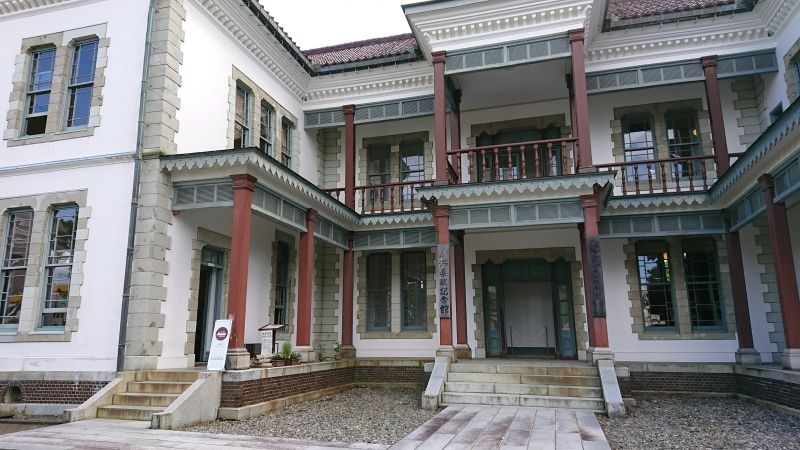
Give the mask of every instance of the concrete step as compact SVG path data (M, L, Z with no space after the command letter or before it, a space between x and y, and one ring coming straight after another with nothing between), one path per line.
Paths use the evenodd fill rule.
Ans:
M565 376L543 375L529 375L489 373L457 372L449 372L447 378L448 382L496 383L511 384L572 386L601 387L600 378L596 376Z
M507 394L570 397L583 398L602 398L602 389L598 387L574 386L540 385L493 383L451 382L449 381L445 383L445 392L460 393L486 393Z
M132 420L149 421L155 413L163 411L165 408L161 407L109 405L100 407L97 410L97 417L102 418L128 420Z
M192 384L191 382L154 381L139 381L135 382L129 382L127 386L127 393L143 393L166 394L180 394Z
M549 408L580 409L601 412L605 411L605 402L601 399L548 396L526 395L502 394L474 393L462 393L444 392L442 395L442 405L465 404L516 406L538 407Z
M113 405L130 406L150 406L167 407L172 404L174 400L178 398L179 394L164 394L142 393L124 393L122 394L114 394L112 403Z
M530 365L510 365L486 363L455 363L450 365L449 369L450 373L477 373L535 375L574 376L598 376L597 367L583 366L558 365L554 366Z
M140 371L135 373L135 381L158 381L181 382L188 382L190 383L196 381L200 372L196 371L166 370L152 370L148 371Z

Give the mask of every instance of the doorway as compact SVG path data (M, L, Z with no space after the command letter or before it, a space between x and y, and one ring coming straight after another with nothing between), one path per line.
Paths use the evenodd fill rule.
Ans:
M571 264L562 259L551 262L540 259L519 260L508 260L499 265L489 261L483 265L484 325L487 357L529 357L571 359L577 356L573 314L571 276Z
M209 246L203 247L200 269L199 292L195 339L195 362L208 362L212 334L215 320L220 319L222 314L222 289L224 282L224 252Z

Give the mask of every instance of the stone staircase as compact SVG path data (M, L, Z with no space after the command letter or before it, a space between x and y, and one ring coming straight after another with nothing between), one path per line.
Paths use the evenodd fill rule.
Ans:
M198 378L199 372L189 371L153 371L136 372L134 381L128 382L124 393L114 394L111 405L97 407L97 418L150 421L153 414L164 411L176 399Z
M487 361L479 362L454 363L450 366L441 400L442 405L463 404L503 405L591 410L597 412L606 412L598 369L588 365L582 366L568 362L562 363L547 361L547 364L536 362L513 361L508 363Z

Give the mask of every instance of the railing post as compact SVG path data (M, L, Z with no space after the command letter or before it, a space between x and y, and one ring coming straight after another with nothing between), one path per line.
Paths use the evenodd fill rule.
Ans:
M434 73L434 143L436 180L436 184L441 185L448 184L447 138L446 133L446 95L445 68L446 52L442 51L432 52L432 58Z
M725 131L717 73L717 58L715 55L701 58L701 61L705 77L705 85L710 118L714 152L716 157L718 174L719 177L729 168L730 162Z
M572 59L572 83L574 94L574 100L576 119L579 157L579 172L583 173L596 171L593 165L590 135L587 82L586 84L584 53L584 29L578 29L569 31L569 38L571 47Z
M345 199L344 204L351 209L355 209L355 125L354 123L355 105L344 105L345 128L344 132L345 136L344 163L345 184L344 193Z

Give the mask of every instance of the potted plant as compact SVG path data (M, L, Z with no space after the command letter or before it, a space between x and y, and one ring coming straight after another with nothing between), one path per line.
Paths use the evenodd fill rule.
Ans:
M342 344L338 341L334 342L334 346L335 360L340 360L341 358Z
M300 361L302 356L300 353L296 352L292 352L291 355L291 365L300 365Z
M281 346L281 350L282 358L285 362L284 361L284 365L288 366L293 364L292 361L292 357L293 349L292 345L290 341L284 341Z
M282 353L276 353L272 355L271 362L273 367L282 367L285 365L285 361L284 357Z

